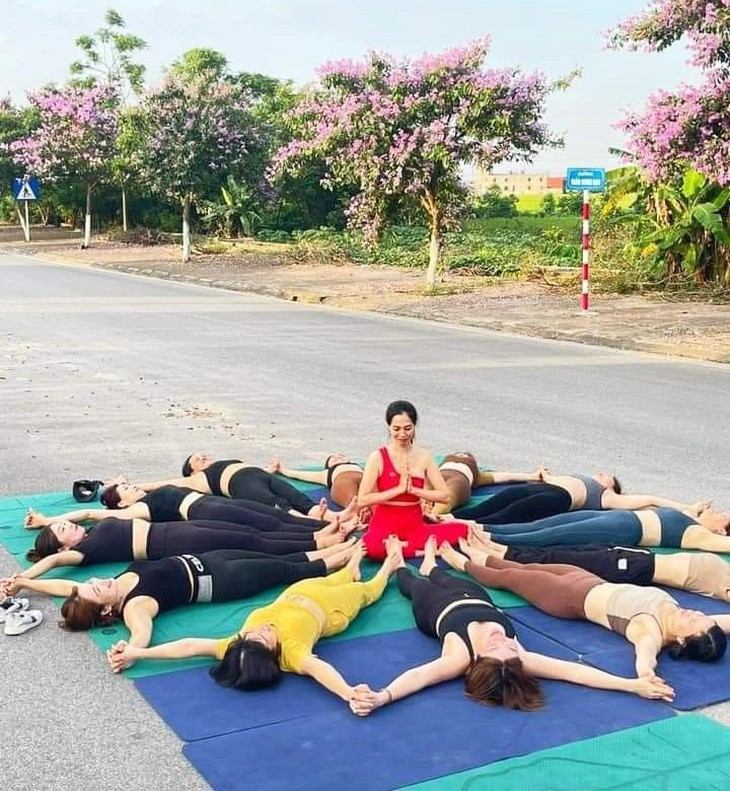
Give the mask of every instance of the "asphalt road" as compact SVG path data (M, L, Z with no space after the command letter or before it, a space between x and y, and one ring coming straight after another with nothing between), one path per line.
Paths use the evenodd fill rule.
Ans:
M418 441L440 451L471 449L486 467L529 470L544 462L554 471L616 471L628 492L657 492L689 501L712 496L720 506L730 507L730 450L723 427L729 425L728 367L562 343L512 337L479 330L377 315L359 314L37 261L0 253L0 495L66 489L74 479L123 473L134 479L177 475L183 459L195 449L261 463L276 454L289 463L317 462L336 449L361 457L385 440L384 409L395 397L413 400L421 415ZM87 638L58 633L53 605L44 603L48 624L20 638L1 638L3 756L2 786L15 789L197 788L206 786L180 755L178 741L137 696L131 683L110 674ZM0 553L0 575L13 570L13 560ZM715 707L712 715L728 723L725 707Z

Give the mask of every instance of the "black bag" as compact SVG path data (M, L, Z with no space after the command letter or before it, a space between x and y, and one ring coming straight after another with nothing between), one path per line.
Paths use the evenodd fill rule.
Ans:
M103 482L99 480L94 480L82 479L74 482L72 488L72 495L77 502L89 502L95 499Z

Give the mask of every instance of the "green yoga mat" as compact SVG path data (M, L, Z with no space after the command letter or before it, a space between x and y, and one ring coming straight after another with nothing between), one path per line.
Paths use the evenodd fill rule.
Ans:
M681 716L546 750L403 788L398 791L466 791L523 791L530 788L545 791L614 791L619 789L649 791L685 791L692 789L719 791L730 788L730 729L699 715ZM489 738L487 732L475 738Z
M194 605L161 614L155 619L152 645L191 636L217 638L235 633L251 611L273 601L284 588L279 586L247 600L227 603ZM0 499L0 542L17 560L24 569L32 565L23 557L35 540L35 532L23 528L23 519L29 507L51 516L83 507L65 493L50 493ZM393 579L381 600L364 611L347 631L331 639L341 640L404 629L414 626L409 602L399 592ZM45 579L60 578L83 582L91 577L109 577L120 573L127 567L126 562L85 567L68 567L56 569L44 575ZM124 672L134 678L209 664L209 659L192 659L180 661L144 661ZM91 630L88 635L103 652L118 640L127 639L129 634L123 624L117 623L110 626ZM503 591L491 591L496 604L503 607L519 606L526 604L521 598ZM370 578L378 566L366 561L362 567L364 578Z

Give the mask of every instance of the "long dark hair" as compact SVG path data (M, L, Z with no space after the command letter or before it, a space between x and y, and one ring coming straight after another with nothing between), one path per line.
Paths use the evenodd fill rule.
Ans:
M190 454L185 460L182 466L182 473L183 477L188 477L193 474L192 468L190 462L191 459L194 454Z
M50 527L45 527L37 534L34 544L34 548L29 550L26 554L26 558L30 561L34 563L39 561L43 558L57 553L62 549L62 545Z
M252 691L272 687L280 681L283 674L279 664L278 650L272 650L257 641L238 638L227 649L222 660L208 671L215 681L223 686L246 691Z
M525 672L521 660L517 657L503 661L490 657L480 657L471 663L465 674L466 680L465 694L470 699L489 706L503 706L507 708L526 710L535 710L543 707L544 697L536 679Z
M58 622L60 627L69 631L86 631L95 627L108 625L119 619L116 611L104 613L100 604L81 598L78 594L78 588L74 587L70 595L64 602L61 608L61 614L64 619Z
M675 641L668 646L669 656L675 660L685 658L702 662L715 662L724 656L727 646L727 638L722 628L715 624L705 633L690 636L682 643Z

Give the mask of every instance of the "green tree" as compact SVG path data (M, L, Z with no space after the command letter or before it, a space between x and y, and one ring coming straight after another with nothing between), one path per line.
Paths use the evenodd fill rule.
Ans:
M98 84L110 85L119 99L121 113L131 94L139 95L143 91L146 67L133 58L148 46L142 38L125 32L126 24L119 12L109 8L104 17L105 25L91 35L83 35L76 39L76 45L82 52L82 59L73 62L70 67L73 76L72 83L82 87L92 87ZM131 178L131 170L129 162L121 148L110 164L114 180L121 188L121 208L123 231L128 229L127 187Z
M159 89L146 95L140 105L129 118L131 128L124 132L131 148L136 147L132 155L141 180L147 183L152 192L176 202L182 207L183 261L190 259L190 210L198 201L215 196L229 174L236 175L244 168L250 141L257 136L251 113L251 96L248 91L228 82L215 81L209 74L204 73L193 79L171 74Z
M142 38L125 32L126 23L118 12L110 8L105 12L105 26L100 28L92 35L83 35L77 38L75 43L82 53L82 59L74 61L69 68L73 76L72 83L82 87L91 87L99 83L112 85L124 103L132 92L138 96L143 89L146 67L133 59L138 53L147 48L147 44Z
M540 207L541 213L545 215L555 215L557 207L555 196L549 192L542 196Z
M476 217L481 218L508 217L514 217L518 215L517 206L518 199L516 195L504 193L497 184L493 184L481 195L477 197L474 203L474 213Z
M188 79L197 79L204 76L212 82L217 82L230 77L227 58L221 53L215 50L206 48L193 48L183 53L178 60L174 61L168 70L170 75L175 78Z
M361 229L370 243L376 243L394 202L418 202L430 229L427 287L435 284L443 231L456 223L469 198L461 180L461 166L471 164L488 168L505 159L530 159L540 147L560 143L550 135L542 120L545 100L551 92L566 82L550 84L540 75L523 75L517 69L487 70L482 68L488 42L480 41L469 46L411 62L400 62L389 56L373 53L363 63L343 62L327 64L318 70L320 82L297 106L294 119L295 139L276 154L279 172L295 171L311 157L323 159L328 169L324 185L353 187L357 190L347 210L351 223Z

